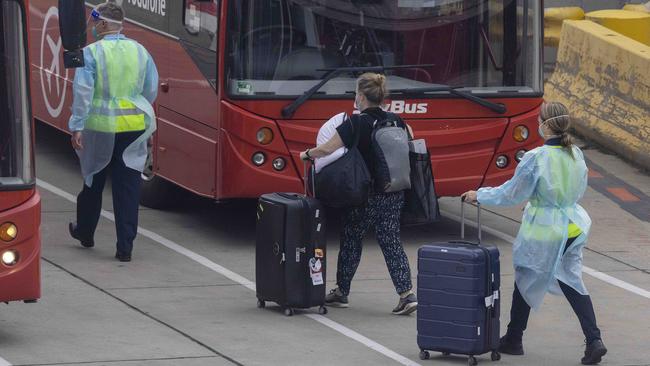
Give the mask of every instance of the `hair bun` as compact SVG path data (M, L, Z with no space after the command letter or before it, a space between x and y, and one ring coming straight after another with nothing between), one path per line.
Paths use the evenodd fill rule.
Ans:
M375 81L378 85L383 87L386 81L386 77L382 74L377 73L376 75L375 73Z

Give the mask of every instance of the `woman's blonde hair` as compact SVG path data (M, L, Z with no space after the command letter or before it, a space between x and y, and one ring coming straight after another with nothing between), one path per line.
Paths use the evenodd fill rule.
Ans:
M382 105L387 94L386 79L385 75L374 73L363 73L357 80L357 88L359 92L363 94L370 103L377 105Z
M543 104L540 111L540 118L553 133L561 138L561 146L564 148L573 156L573 149L574 141L569 132L571 125L571 119L567 107L558 102L549 102Z

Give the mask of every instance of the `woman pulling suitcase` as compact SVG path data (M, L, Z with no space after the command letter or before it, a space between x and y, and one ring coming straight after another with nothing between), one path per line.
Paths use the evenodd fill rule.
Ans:
M581 150L574 145L569 135L570 119L567 108L559 103L547 103L542 105L539 121L539 133L545 140L544 146L527 152L519 164L512 179L498 187L480 189L464 193L462 198L488 205L515 205L529 199L523 216L522 223L513 248L513 259L515 271L515 286L507 334L501 338L499 352L513 355L524 355L522 337L527 324L531 307L538 310L547 291L556 294L564 294L579 319L587 343L582 364L591 365L599 363L607 351L602 341L590 297L582 280L582 249L586 243L591 224L588 214L577 202L583 197L587 184L587 168Z
M328 306L341 307L349 307L348 298L351 282L360 262L362 247L362 240L368 228L374 226L378 242L381 248L396 291L400 297L397 305L391 312L397 315L411 314L417 307L417 299L412 290L411 273L409 263L400 240L400 222L401 210L404 203L404 191L371 194L363 206L346 208L343 215L337 271L337 287L327 295L325 301ZM385 121L389 115L381 109L387 92L385 76L379 74L367 73L360 76L357 82L355 105L362 113L353 117L336 128L336 134L327 142L314 148L308 149L301 153L301 159L306 160L325 157L343 146L350 148L358 141L357 147L368 167L372 167L375 157L372 152L371 139L374 121ZM411 129L397 116L397 126L403 128Z

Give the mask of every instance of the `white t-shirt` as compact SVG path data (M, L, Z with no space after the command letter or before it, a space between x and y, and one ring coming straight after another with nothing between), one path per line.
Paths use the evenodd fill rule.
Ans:
M340 113L329 119L320 129L317 136L317 146L324 144L337 134L336 128L344 122L346 115L345 113ZM330 155L315 159L315 172L318 173L321 169L335 161L345 154L348 148L342 147L329 154Z

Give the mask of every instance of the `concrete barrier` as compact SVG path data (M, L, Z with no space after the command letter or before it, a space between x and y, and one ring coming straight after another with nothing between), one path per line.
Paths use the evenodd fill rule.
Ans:
M650 1L644 4L628 4L624 5L623 10L634 11L645 13L650 13Z
M565 21L562 29L556 68L545 86L545 100L550 101L558 101L566 104L574 118L576 132L650 170L650 72L650 47L624 36L593 22L585 21Z
M602 10L591 12L586 14L586 19L593 21L624 35L647 45L650 45L650 14L636 11L620 10Z
M581 20L585 18L585 13L581 7L555 7L553 8L546 8L544 11L544 45L546 46L557 47L559 43L561 28L564 20Z

